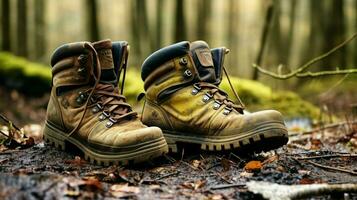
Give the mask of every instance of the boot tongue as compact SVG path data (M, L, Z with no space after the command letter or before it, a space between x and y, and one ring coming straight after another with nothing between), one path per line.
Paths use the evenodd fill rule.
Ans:
M97 52L101 66L101 73L100 82L105 83L110 83L114 84L116 81L116 74L115 72L113 59L112 52L112 44L110 40L101 40L103 41L94 42L93 45Z
M195 41L190 44L190 50L193 56L193 58L196 68L198 72L199 79L200 81L213 83L216 79L214 65L211 53L211 51L207 43L203 41Z

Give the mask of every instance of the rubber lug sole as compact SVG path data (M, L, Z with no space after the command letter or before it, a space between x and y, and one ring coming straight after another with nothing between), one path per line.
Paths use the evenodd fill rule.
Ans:
M166 141L164 137L157 139L151 143L146 144L136 151L125 152L121 152L117 154L106 154L89 147L81 142L72 137L67 137L65 133L58 129L46 123L43 131L44 133L44 141L53 146L61 150L65 151L69 150L70 145L76 146L84 155L84 159L93 164L101 165L105 166L116 165L126 165L138 163L153 159L168 153L168 147Z
M271 150L276 149L288 143L288 133L286 129L282 128L273 128L268 130L259 131L249 134L247 134L243 137L236 137L220 139L215 138L211 137L204 137L201 135L197 136L191 135L175 134L164 131L164 135L169 147L169 153L175 153L179 152L179 143L188 144L195 144L199 145L201 150L210 151L224 151L231 150L242 152L253 152L258 153L262 151L267 151Z

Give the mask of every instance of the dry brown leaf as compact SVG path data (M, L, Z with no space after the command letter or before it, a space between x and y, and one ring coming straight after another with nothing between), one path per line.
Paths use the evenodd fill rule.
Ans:
M251 172L259 171L261 170L263 166L261 162L262 161L251 161L247 163L244 168L246 171Z
M115 184L110 187L110 193L115 197L119 197L117 198L123 197L135 195L139 193L140 193L140 191L139 187L134 186L130 186L127 184Z
M197 169L200 165L201 163L201 161L197 160L193 160L192 162L192 166Z

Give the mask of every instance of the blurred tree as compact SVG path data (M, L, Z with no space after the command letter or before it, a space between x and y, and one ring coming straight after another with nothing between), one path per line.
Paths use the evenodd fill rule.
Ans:
M323 18L325 26L324 35L325 40L323 43L323 51L325 52L332 48L343 41L346 37L345 19L344 16L344 0L330 0L328 3L326 12L330 17ZM347 53L346 51L346 47L343 47L337 52L332 56L325 59L322 62L324 70L329 69L333 69L337 67L342 68L347 68L347 61L346 57Z
M156 37L155 49L159 49L161 47L162 41L162 31L163 17L162 12L163 14L163 0L157 0L156 11Z
M28 55L28 49L27 38L28 32L27 13L27 0L18 0L17 3L17 45L16 52L17 50L17 55L25 57L29 56Z
M290 56L291 49L292 51L292 46L295 30L295 26L296 10L297 0L290 0L290 5L289 22L289 26L288 30L285 35L283 39L284 42L285 40L284 51L280 52L282 53L281 60L282 58L281 63L288 65L289 60L291 55Z
M257 56L254 64L261 65L266 47L267 43L268 35L269 37L272 28L272 24L273 16L275 12L275 7L277 4L271 1L267 1L267 9L264 21L263 27L260 38L260 42ZM254 80L258 80L259 76L258 70L256 68L253 70L253 74L252 79Z
M187 40L186 35L186 24L185 20L184 9L183 0L176 0L176 14L175 19L174 34L174 38L175 42L184 41L182 40Z
M46 9L45 3L46 5L46 0L35 0L34 3L34 7L35 11L34 14L34 18L35 24L34 22L35 30L35 36L34 40L35 48L34 54L35 52L35 59L39 60L43 60L43 56L45 55L46 49L46 37L45 18Z
M98 11L97 4L96 0L87 0L85 1L85 5L87 8L87 15L86 19L87 19L86 27L88 31L90 41L96 41L100 40L100 35L98 21Z
M148 22L147 7L146 1L138 0L133 0L135 1L131 1L131 21L132 43L134 46L134 50L138 59L135 60L138 61L142 61L143 56L149 53L150 49L153 45L153 41L151 41L151 36L153 35L150 35ZM140 63L136 63L134 64L138 64Z
M357 40L355 40L354 43L355 44L354 47L354 64L355 65L351 66L357 68ZM355 19L354 17L355 21L354 32L357 32L357 0L353 3L355 3Z
M198 0L197 15L196 34L196 38L201 40L205 40L205 41L209 40L210 36L210 24L212 23L210 19L210 16L212 12L212 1L210 0Z
M231 50L232 53L237 54L238 39L237 34L237 29L239 20L237 18L238 2L235 0L230 0L228 5L229 5L228 11L227 14L227 29L226 31L227 35L228 45ZM229 59L230 63L228 63L230 67L238 67L234 65L237 63L232 61L234 61L233 59Z
M311 44L307 46L308 50L307 48L305 52L305 56L308 60L311 55L313 55L314 56L321 53L323 37L324 37L323 32L324 28L323 21L324 14L323 9L323 2L315 1L309 1L310 5L309 4L310 12L310 25L309 44Z
M2 0L1 11L1 22L2 32L1 30L2 36L2 41L1 50L6 51L10 51L11 46L10 45L11 38L10 37L10 0Z

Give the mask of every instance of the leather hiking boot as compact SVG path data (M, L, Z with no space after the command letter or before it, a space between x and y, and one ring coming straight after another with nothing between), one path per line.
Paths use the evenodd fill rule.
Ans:
M62 45L56 49L51 58L52 72L52 88L47 110L47 116L44 129L44 139L62 150L71 150L71 144L79 148L84 154L85 158L91 162L104 165L117 164L122 165L144 161L161 155L169 151L161 130L157 127L148 127L143 124L126 100L122 93L123 83L120 92L117 84L119 80L120 72L126 69L128 46L126 42L117 42L112 44L110 40L106 40L95 43L81 42Z
M244 107L236 93L238 104L234 103L223 90L219 88L222 77L222 72L226 72L223 66L224 58L228 50L223 47L211 50L205 42L199 41L190 43L185 41L164 48L155 52L143 62L141 75L144 82L144 88L146 92L146 99L142 115L143 123L150 126L157 126L162 129L171 152L178 152L177 143L184 143L198 144L202 150L217 151L235 149L246 152L259 152L278 148L288 142L287 130L284 124L282 115L278 111L270 110L262 111L248 114L243 112Z

